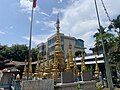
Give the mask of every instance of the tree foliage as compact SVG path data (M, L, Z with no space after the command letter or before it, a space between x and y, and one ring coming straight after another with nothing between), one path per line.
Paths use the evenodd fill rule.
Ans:
M0 54L3 58L4 57L8 59L12 59L14 61L25 61L23 60L28 59L28 47L25 45L20 45L17 44L13 45L9 47L6 45L1 46L3 47L1 51L0 50ZM37 49L33 48L31 51L31 53L33 61L36 61L37 59L37 53L38 53Z
M100 47L98 48L102 48L101 36L100 35L100 30L101 28L101 33L103 38L103 42L105 46L105 48L107 52L105 53L109 53L110 56L112 60L116 62L120 62L120 58L119 60L120 56L120 15L118 15L116 19L113 19L111 24L108 26L108 30L106 31L105 32L106 28L103 28L101 25L100 29L98 29L99 32L95 33L94 37L95 39L95 46ZM117 36L116 36L109 31L113 30L113 32L117 33Z
M82 52L80 51L76 51L75 53L75 57L80 57Z
M94 34L94 36L93 37L95 38L95 46L98 47L101 50L102 49L102 39L103 39L103 42L105 46L105 49L106 49L106 53L108 53L110 49L113 47L114 43L115 40L114 40L115 38L114 38L114 35L104 30L106 30L106 28L102 27L101 25L100 29L98 29L98 32ZM101 35L100 35L100 29L101 29ZM102 39L101 39L101 35L102 35Z
M111 23L108 27L110 31L113 30L115 30L113 31L117 33L117 36L115 38L114 47L113 47L111 52L110 55L111 53L111 58L116 62L120 62L120 15L118 15L117 18L112 20L112 25Z

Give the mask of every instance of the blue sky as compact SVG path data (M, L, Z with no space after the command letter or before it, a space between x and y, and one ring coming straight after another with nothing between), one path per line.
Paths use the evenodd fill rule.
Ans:
M32 41L32 45L34 48L37 44L41 42L45 42L48 37L55 33L55 24L57 15L56 15L59 11L60 15L61 29L60 27L61 32L65 34L66 35L74 36L74 37L83 39L85 42L85 47L89 48L94 46L94 41L93 37L92 37L95 32L97 32L97 28L98 26L97 21L94 4L94 0L37 0L37 6L35 9L34 13L33 28ZM0 5L0 43L3 45L21 44L25 44L28 45L29 35L30 21L32 4L32 0L1 0ZM104 0L106 6L111 19L115 18L119 13L120 15L120 10L119 3L120 5L120 0ZM107 27L110 23L108 20L108 19L105 14L101 3L100 0L96 0L98 1L98 5L100 16L101 22L103 26Z

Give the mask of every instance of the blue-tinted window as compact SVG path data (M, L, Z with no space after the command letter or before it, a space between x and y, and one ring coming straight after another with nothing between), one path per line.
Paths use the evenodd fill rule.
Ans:
M64 42L64 38L62 37L60 37L60 41L63 42Z
M50 45L56 42L56 37L53 38L48 41L48 45Z
M50 52L51 52L55 50L55 46L53 46L50 48Z
M64 50L64 45L61 45L62 49L63 52Z
M83 47L84 47L84 41L80 39L77 39L76 42L76 46Z
M56 42L56 37L53 38L48 41L48 45L50 45ZM63 42L64 42L64 38L62 37L60 37L60 41Z

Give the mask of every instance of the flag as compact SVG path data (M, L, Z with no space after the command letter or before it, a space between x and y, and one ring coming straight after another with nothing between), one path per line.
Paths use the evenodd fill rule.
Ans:
M36 0L33 0L33 6L35 9L36 5Z

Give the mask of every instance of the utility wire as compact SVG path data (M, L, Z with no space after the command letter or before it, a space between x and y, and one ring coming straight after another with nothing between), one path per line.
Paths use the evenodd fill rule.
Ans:
M105 5L103 1L104 0L101 0L101 2L103 6L105 12L109 21L111 22L111 19L109 15Z

